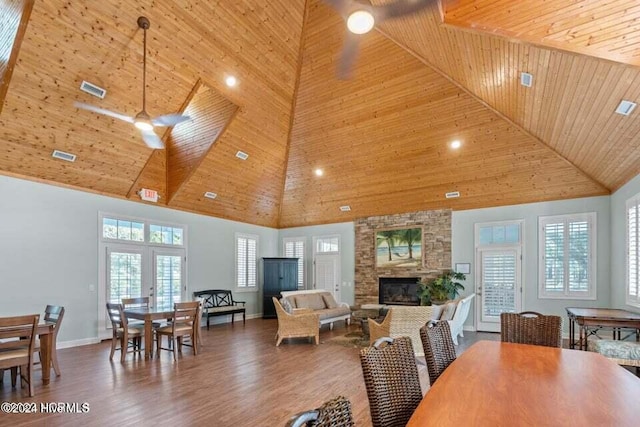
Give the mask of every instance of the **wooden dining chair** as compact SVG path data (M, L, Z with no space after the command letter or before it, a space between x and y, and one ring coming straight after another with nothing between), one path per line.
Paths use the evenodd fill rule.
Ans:
M16 379L18 375L18 368L22 386L26 382L29 387L29 395L31 398L34 394L33 377L33 365L34 359L35 339L39 318L38 314L30 315L7 317L0 318L0 370L11 369L12 379L12 386L16 386Z
M157 352L159 356L161 350L172 351L174 360L177 360L177 352L182 352L182 347L185 337L188 337L191 341L194 355L197 355L198 350L197 339L197 332L196 328L199 323L197 318L199 309L199 302L193 301L191 302L174 303L174 308L173 321L168 325L155 330L156 336ZM170 346L166 348L162 346L162 336L167 336Z
M324 403L321 407L314 410L306 411L296 414L286 423L285 427L354 427L350 401L346 397L338 396Z
M134 297L132 298L122 298L121 301L124 308L125 309L135 308L148 309L150 308L150 297ZM144 321L136 320L129 322L129 327L144 327ZM158 328L164 325L160 322L154 321L153 320L152 325L153 328Z
M543 315L539 313L529 311L518 313L501 313L500 317L501 323L501 341L506 342L537 345L562 348L562 317L553 315Z
M112 325L112 340L109 360L112 360L116 350L121 350L121 362L125 361L126 354L130 351L134 353L140 353L141 349L141 344L144 330L140 328L131 328L124 313L122 304L107 303L106 305L108 314ZM115 347L119 342L120 348Z
M57 356L57 337L64 316L65 310L62 306L47 305L45 310L44 322L54 324L53 333L51 339L51 364L57 377L60 376L61 372L59 366ZM39 365L42 358L40 352L40 340L36 338L35 349L39 356L39 360L35 363ZM46 369L43 366L42 369Z
M370 410L373 427L388 427L405 426L422 399L422 392L413 348L410 337L401 337L393 339L388 337L384 337L377 340L371 347L361 350L360 357Z
M425 358L431 386L433 386L435 382L449 365L456 359L456 353L448 321L438 321L440 322L431 321L420 329L420 336L424 350Z

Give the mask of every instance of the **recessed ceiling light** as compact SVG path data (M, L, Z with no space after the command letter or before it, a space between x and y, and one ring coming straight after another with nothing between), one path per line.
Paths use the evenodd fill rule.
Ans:
M637 105L636 103L630 101L624 100L622 100L619 105L615 111L616 113L627 116L630 115Z
M319 176L323 176L324 173L322 169L318 168L314 170L314 172L316 176L321 177Z
M453 149L457 149L461 147L461 141L457 140L455 140L450 143L450 147Z
M526 87L532 87L533 77L533 75L529 73L523 72L521 74L521 85L525 86Z
M349 15L347 19L347 26L350 31L355 34L364 34L370 31L374 27L375 21L373 16L370 12L363 10L357 10Z
M217 194L213 192L205 192L204 195L204 197L211 199L215 199L217 196Z
M52 157L58 159L70 162L75 162L77 156L74 154L69 153L58 150L54 150L52 154Z
M236 157L242 160L247 160L249 156L247 153L240 151L239 150L236 154Z
M348 205L343 205L345 206L340 206L340 210L343 212L347 212L351 211L351 207Z
M460 197L460 192L456 191L452 192L449 192L445 194L445 197L448 198L456 198Z
M232 87L236 86L237 82L237 80L235 76L230 75L225 78L225 82L228 87Z

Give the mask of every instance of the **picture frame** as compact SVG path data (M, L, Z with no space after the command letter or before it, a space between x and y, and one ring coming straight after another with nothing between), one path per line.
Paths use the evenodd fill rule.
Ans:
M385 229L376 230L374 244L376 268L420 268L423 264L423 245L422 241L423 233L423 228L419 226L414 227Z
M470 268L471 264L469 263L456 263L455 266L455 271L459 273L468 274L470 274Z

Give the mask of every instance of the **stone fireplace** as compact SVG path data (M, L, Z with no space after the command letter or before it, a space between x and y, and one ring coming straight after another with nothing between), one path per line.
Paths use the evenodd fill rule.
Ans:
M416 293L409 286L403 287L402 283L398 286L390 285L389 295L385 296L386 290L381 291L381 279L398 279L410 281L413 287L418 280L435 278L451 267L451 210L433 210L402 214L370 217L357 219L355 223L355 281L354 286L355 302L357 306L365 304L381 304L385 298L400 300L406 299L407 295ZM418 266L406 267L376 267L376 231L397 228L418 228L422 228L422 259ZM412 301L395 301L390 304L406 303Z
M417 296L417 283L420 278L418 277L379 277L379 303L387 305L419 305L420 302Z

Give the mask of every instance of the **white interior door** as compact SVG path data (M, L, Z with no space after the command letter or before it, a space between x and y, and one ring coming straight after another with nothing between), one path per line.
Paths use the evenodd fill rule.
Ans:
M185 259L184 250L180 249L153 249L153 284L150 290L150 297L153 306L163 309L173 309L174 303L184 301L186 289L185 276Z
M340 295L340 260L339 255L333 254L319 254L315 256L314 265L314 289L326 290L332 292L336 301L341 302Z
M511 249L478 249L479 262L477 264L480 270L478 274L479 279L476 291L478 296L477 301L477 330L481 331L500 332L500 312L521 312L521 259L519 247Z

